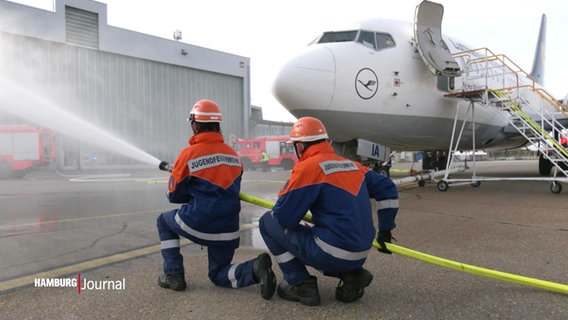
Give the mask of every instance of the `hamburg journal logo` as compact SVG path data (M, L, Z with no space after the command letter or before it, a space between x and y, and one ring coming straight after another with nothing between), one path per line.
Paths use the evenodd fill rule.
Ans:
M76 277L70 278L35 278L34 283L34 287L41 287L64 288L64 287L77 289L76 290L78 294L84 291L120 291L126 289L126 282L124 278L117 280L90 280L81 276L79 273Z

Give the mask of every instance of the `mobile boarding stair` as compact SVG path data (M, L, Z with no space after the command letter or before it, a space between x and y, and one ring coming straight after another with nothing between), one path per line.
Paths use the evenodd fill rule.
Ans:
M465 99L470 102L466 116L471 112L473 142L472 177L468 179L450 179L449 173L462 135L467 121L464 119L459 133L455 130L458 122L459 109L456 113L450 146L450 154L448 158L444 178L437 183L438 190L446 191L450 185L467 184L477 187L483 181L524 180L543 181L551 181L550 190L554 193L560 193L562 189L560 182L568 182L568 148L560 142L561 135L568 133L566 126L568 115L568 109L543 89L536 86L529 75L503 55L495 55L485 48L456 53L453 57L465 59L466 65L463 75L464 79L463 90L450 93L444 96ZM474 109L476 103L493 109L508 121L509 125L508 129L515 130L527 140L528 144L536 147L541 155L549 161L552 166L551 177L485 177L477 176L475 165L475 114ZM502 79L497 86L492 82L493 89L489 85L489 78L494 79Z

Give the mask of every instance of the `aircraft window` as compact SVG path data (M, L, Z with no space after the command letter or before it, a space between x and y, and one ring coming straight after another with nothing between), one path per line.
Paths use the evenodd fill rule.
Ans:
M393 47L396 45L391 35L383 33L375 33L368 31L364 31L350 30L352 31L326 32L318 39L317 43L347 42L356 40L365 46L369 48L376 49L378 50ZM358 39L357 36L358 32L359 34Z
M378 50L387 48L394 47L395 43L391 35L382 33L376 33L376 42Z
M365 46L372 49L375 49L375 40L374 33L366 31L361 31L359 35L358 42L362 43Z
M325 32L319 40L318 43L322 43L343 42L354 41L356 37L357 33L358 32L354 30L352 31L330 32Z

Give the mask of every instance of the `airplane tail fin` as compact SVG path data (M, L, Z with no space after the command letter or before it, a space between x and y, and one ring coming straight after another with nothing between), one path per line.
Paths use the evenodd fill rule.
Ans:
M541 20L540 29L535 52L532 69L530 75L534 79L537 84L543 85L544 79L544 72L545 54L546 32L546 24L547 20L545 14L543 14Z

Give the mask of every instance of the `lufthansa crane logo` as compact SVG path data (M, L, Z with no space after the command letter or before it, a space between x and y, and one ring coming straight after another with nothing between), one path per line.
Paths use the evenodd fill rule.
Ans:
M367 68L362 68L357 74L355 81L355 87L356 91L360 98L367 100L373 97L376 93L378 89L378 79L375 73L371 69Z

